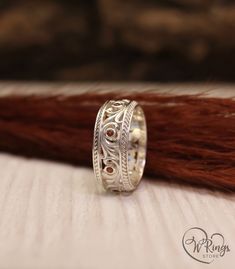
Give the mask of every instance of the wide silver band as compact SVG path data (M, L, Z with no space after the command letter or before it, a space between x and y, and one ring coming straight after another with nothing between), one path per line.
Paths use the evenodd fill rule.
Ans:
M94 132L93 151L93 165L95 176L106 190L123 192L133 191L139 183L142 177L145 164L146 154L147 133L146 128L146 122L143 110L136 101L122 100L117 101L111 100L105 103L100 109L97 115Z

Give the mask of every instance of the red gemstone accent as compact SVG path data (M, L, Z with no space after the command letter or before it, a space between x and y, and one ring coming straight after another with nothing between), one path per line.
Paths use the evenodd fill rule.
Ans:
M113 168L111 167L107 167L106 170L108 173L112 173L113 172Z
M112 129L108 129L110 130L107 130L106 134L110 137L114 135L114 131Z

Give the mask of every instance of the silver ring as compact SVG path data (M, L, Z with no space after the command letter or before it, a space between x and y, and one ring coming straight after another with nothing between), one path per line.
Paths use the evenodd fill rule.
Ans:
M136 101L124 100L117 100L119 101L109 100L100 109L97 115L94 131L93 150L93 165L95 176L98 181L106 190L122 192L129 192L134 190L138 185L142 177L144 169L146 156L147 133L145 116L143 111Z

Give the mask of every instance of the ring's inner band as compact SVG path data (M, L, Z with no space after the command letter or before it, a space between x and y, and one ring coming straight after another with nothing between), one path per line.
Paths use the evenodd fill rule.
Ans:
M130 129L128 145L128 167L130 179L133 185L136 186L139 182L143 174L144 166L145 166L146 152L146 144L147 140L146 125L145 117L143 111L140 106L137 105L133 113Z

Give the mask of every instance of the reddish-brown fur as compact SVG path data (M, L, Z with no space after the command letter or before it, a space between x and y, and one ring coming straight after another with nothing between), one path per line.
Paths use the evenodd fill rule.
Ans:
M233 191L235 190L235 100L231 99L210 98L205 96L194 96L186 95L180 96L162 95L151 92L126 94L114 93L99 94L95 92L68 97L62 96L8 96L0 98L0 150L29 156L53 159L81 165L91 165L91 152L95 117L100 106L106 99L119 99L123 97L139 101L144 109L147 118L148 132L148 152L146 170L146 175L173 180L187 183Z

